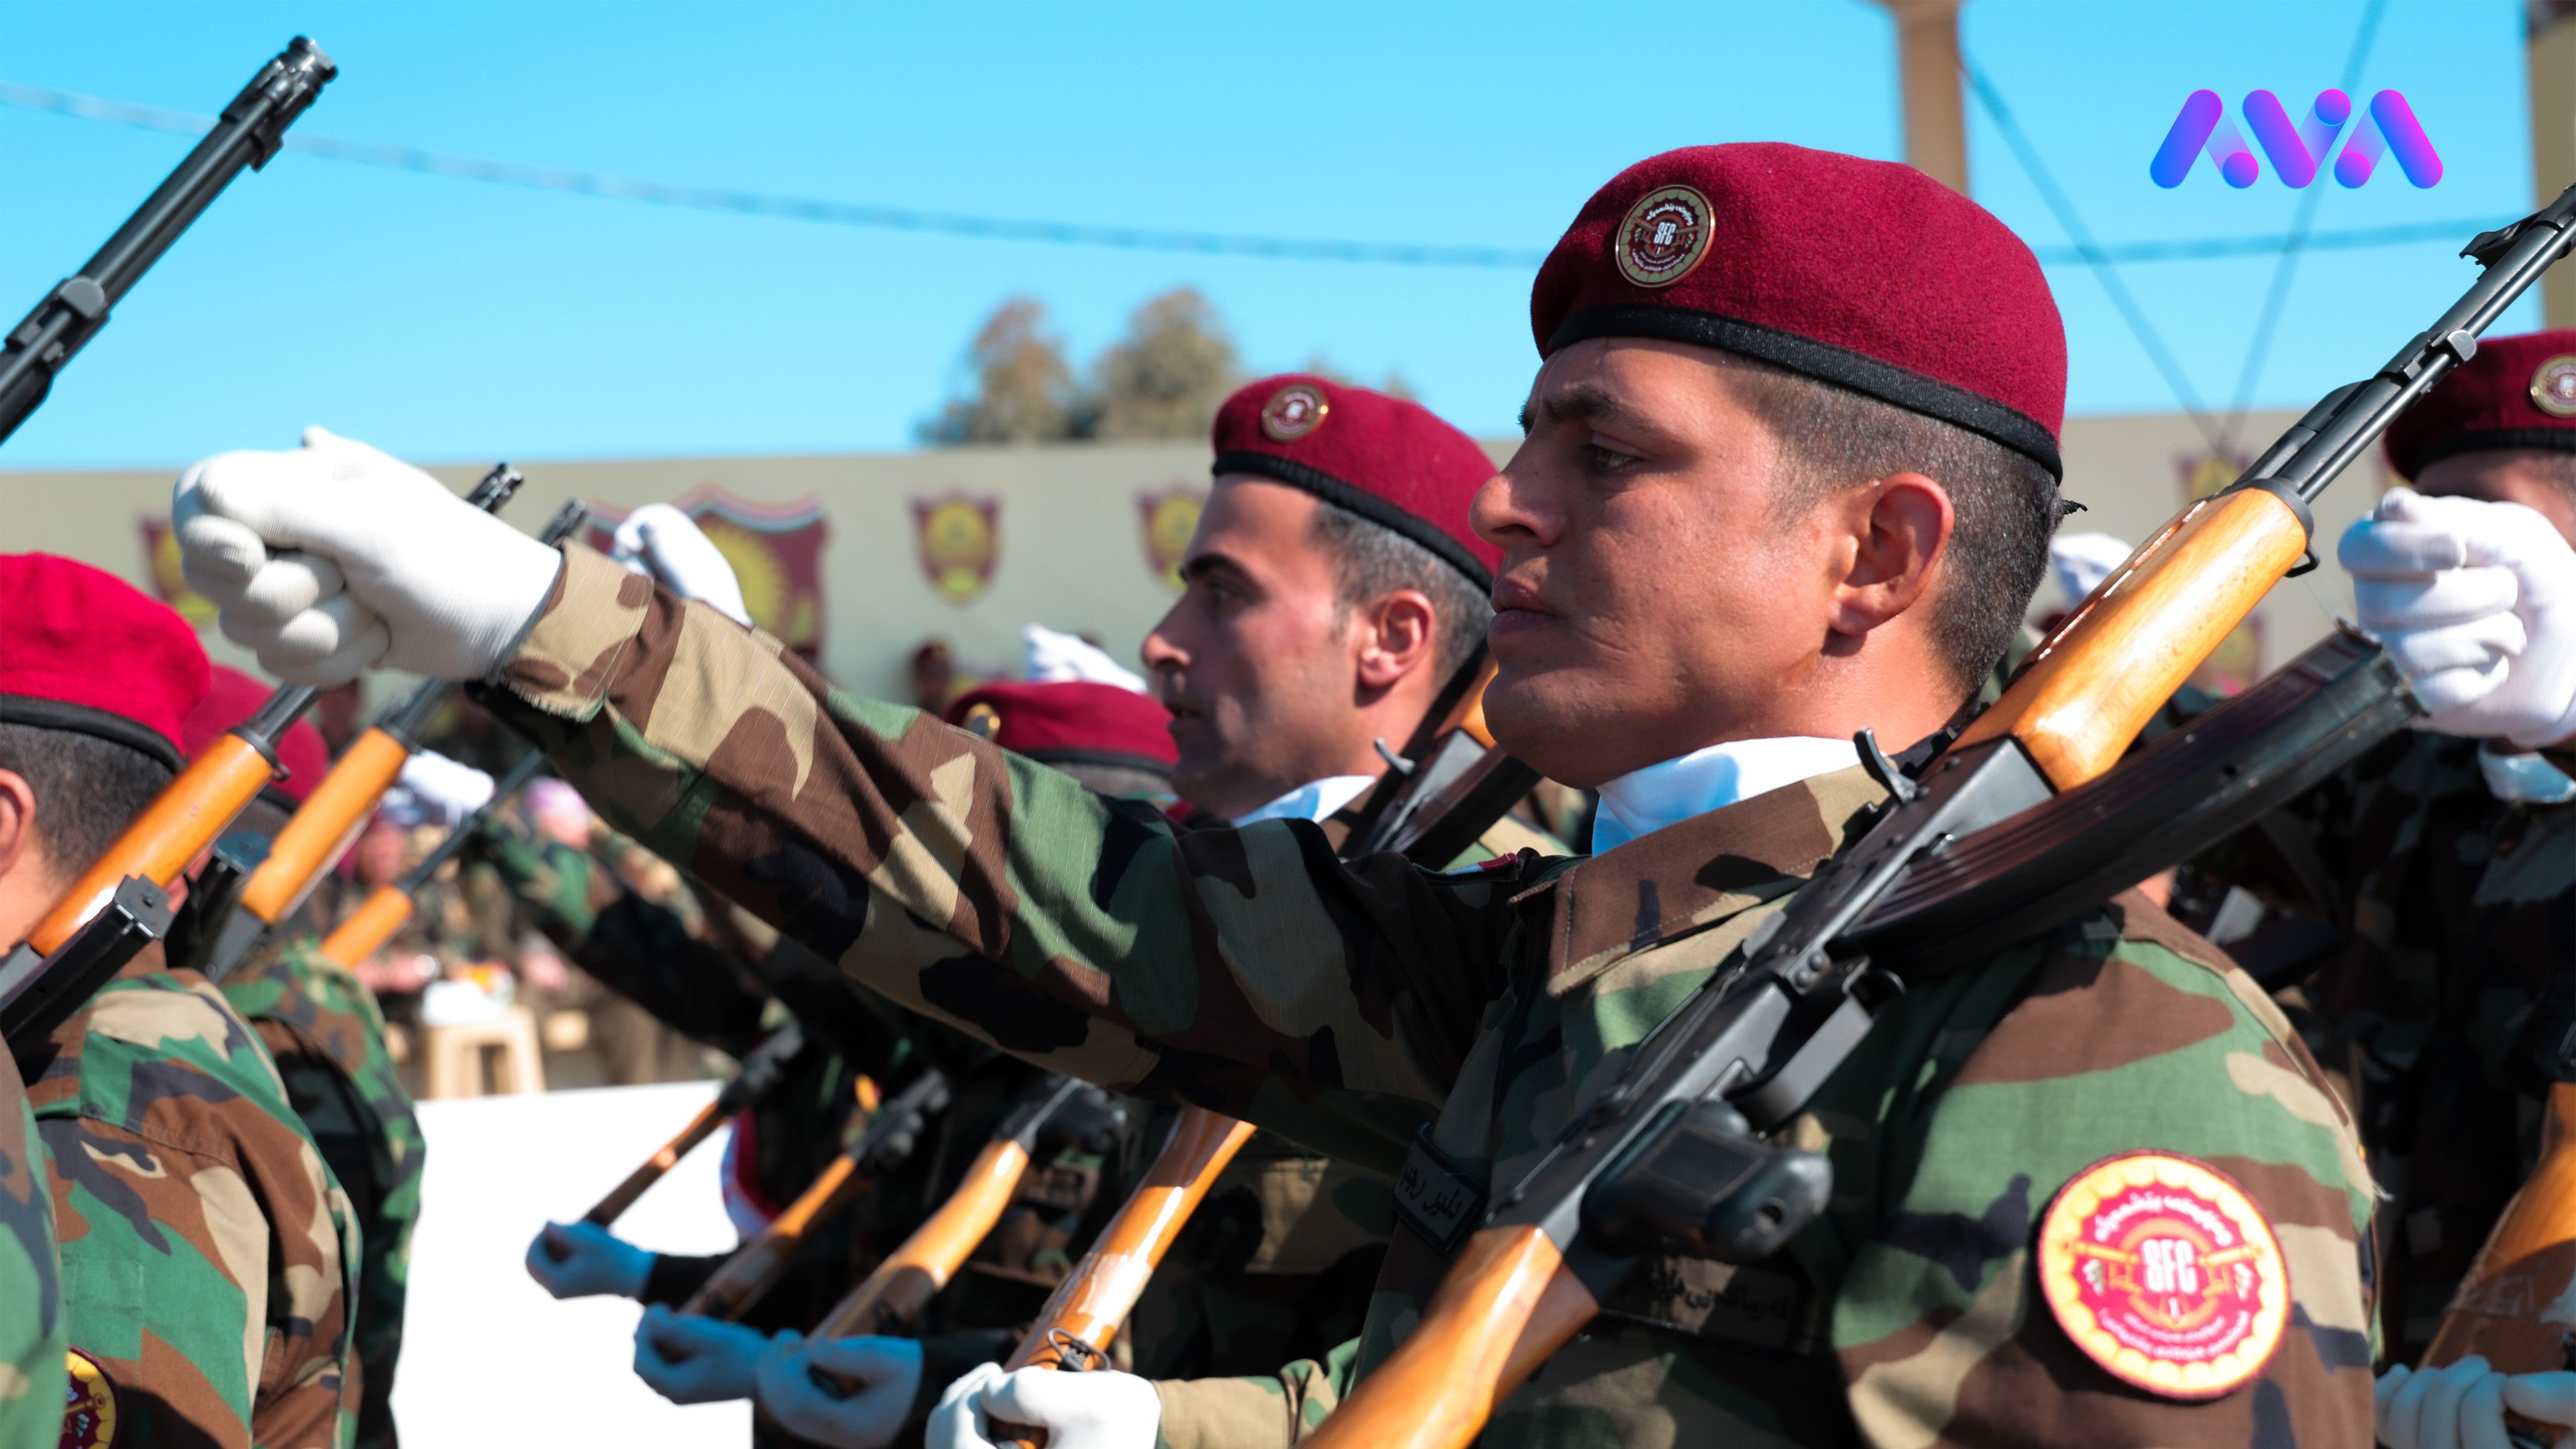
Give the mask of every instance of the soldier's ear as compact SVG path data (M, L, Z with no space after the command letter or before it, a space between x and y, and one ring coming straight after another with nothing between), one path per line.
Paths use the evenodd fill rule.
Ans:
M51 872L36 836L36 803L33 790L24 777L13 771L0 768L0 878L11 877L23 867L50 876Z

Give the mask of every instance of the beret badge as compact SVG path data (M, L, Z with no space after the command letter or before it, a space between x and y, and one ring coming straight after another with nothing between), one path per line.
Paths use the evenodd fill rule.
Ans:
M1260 414L1260 425L1264 434L1275 442L1290 443L1308 436L1323 422L1329 410L1329 404L1319 389L1304 383L1294 383L1282 388L1267 401Z
M2576 354L2561 354L2547 359L2535 370L2529 388L2529 395L2534 405L2551 416L2562 418L2576 416Z
M1687 277L1707 255L1711 234L1711 207L1703 193L1687 185L1670 185L1649 192L1630 209L1615 235L1613 247L1617 267L1626 279L1639 287L1652 289L1666 287Z

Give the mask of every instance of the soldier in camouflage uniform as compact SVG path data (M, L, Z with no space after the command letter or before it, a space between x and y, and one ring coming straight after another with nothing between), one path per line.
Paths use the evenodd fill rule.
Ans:
M391 1449L398 1441L390 1404L403 1336L410 1244L420 1213L426 1141L386 1044L384 1016L372 993L349 970L322 956L310 913L300 909L275 931L274 945L221 980L222 996L248 1021L274 1061L289 1102L348 1199L362 1239L354 1343L363 1372L355 1441L359 1449ZM238 818L228 833L273 838L330 767L327 749L313 724L299 720L280 742L280 763L287 771ZM217 665L207 699L187 718L185 743L192 755L255 712L271 688L240 672Z
M60 1292L60 1261L53 1230L51 1192L42 1146L14 1062L0 1062L0 1378L0 1445L8 1449L54 1449L63 1428L62 1406L55 1394L67 1347Z
M247 1022L198 974L165 969L156 944L19 1063L53 1175L73 1404L60 1428L68 1444L331 1446L353 1432L361 1377L351 1355L358 1231L347 1200L297 1119L276 1066ZM0 780L17 780L16 838L0 857L11 944L176 771L182 719L207 690L207 665L192 630L168 609L95 569L40 554L0 558L0 618L7 621L8 692L0 709Z
M259 605L271 539L339 560L390 664L500 681L494 700L608 816L866 983L1040 1063L1126 1091L1198 1101L1383 1173L1456 1188L1407 1196L1352 1369L1362 1379L1411 1328L1477 1198L1513 1178L1613 1080L1631 1048L1855 835L1885 795L1841 742L1865 725L1890 742L1938 739L2004 648L2040 578L2056 511L2064 336L2036 258L1989 214L1910 168L1768 143L1692 148L1642 162L1596 193L1538 275L1531 320L1543 354L1525 445L1476 501L1477 533L1500 547L1488 716L1500 740L1552 779L1599 785L1629 839L1594 857L1438 875L1386 856L1342 864L1310 822L1179 832L907 709L833 690L779 646L572 548L558 562L399 463L325 435L294 454L234 454L200 465L174 498L178 530L236 637L321 682L364 663L322 616ZM1906 995L1780 1134L1832 1161L1830 1208L1774 1260L1743 1269L1667 1254L1612 1295L1605 1314L1498 1404L1484 1443L2356 1444L2369 1433L2371 1303L2360 1260L2374 1193L2352 1126L2288 1024L2244 974L2141 898L2123 896L2078 923ZM1220 1379L1159 1392L1144 1422L1075 1414L1081 1444L1288 1443L1323 1405ZM939 1412L964 1443L982 1438L1028 1372L961 1394ZM2205 1338L2176 1338L2164 1303L2186 1290L2224 1307ZM1134 1379L1077 1373L1050 1382L1131 1402ZM2232 1244L2225 1272L2202 1274L2193 1244ZM484 561L469 589L442 570L461 549Z
M2423 730L2386 742L2202 866L2217 877L2252 888L2282 911L2249 936L2248 949L2270 956L2273 943L2304 945L2309 955L2283 958L2334 1043L2356 1061L2360 1119L2375 1175L2389 1195L2378 1228L2389 1361L2412 1364L2427 1346L2462 1275L2537 1156L2546 1090L2576 1067L2576 780L2576 751L2519 752L2505 742ZM2485 340L2477 353L2389 431L2387 461L2428 498L2480 499L2529 506L2561 537L2576 544L2576 330ZM2374 577L2359 580L2368 623Z

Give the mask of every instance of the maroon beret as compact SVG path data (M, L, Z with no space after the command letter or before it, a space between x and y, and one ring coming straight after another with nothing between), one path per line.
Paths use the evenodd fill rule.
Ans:
M2481 340L2471 360L2455 368L2391 424L2383 442L2387 458L2395 472L2411 480L2432 462L2459 452L2506 449L2576 450L2576 328Z
M1468 518L1472 499L1497 469L1476 442L1420 405L1372 390L1304 374L1281 374L1251 383L1233 393L1219 410L1213 428L1214 474L1247 473L1301 488L1418 543L1467 576L1480 588L1489 588L1500 551L1475 535Z
M1740 143L1673 150L1630 167L1593 195L1542 266L1531 293L1532 326L1542 357L1579 340L1611 336L1655 338L1723 350L1824 381L1964 428L2028 456L2062 477L2057 441L2063 418L2067 364L2064 328L2042 269L2029 247L1988 211L1911 167L1777 143Z
M1119 765L1167 773L1177 761L1177 749L1168 732L1169 712L1152 697L1119 686L1085 681L1005 682L984 685L959 696L943 714L948 723L975 729L1004 748L1042 763ZM979 727L976 717L988 711L992 720Z
M231 667L215 665L210 691L183 723L183 745L192 759L213 739L249 719L272 694L276 687ZM329 749L320 732L309 720L299 718L287 731L278 748L278 763L287 773L283 780L274 780L264 793L273 790L291 806L301 804L330 767Z
M175 611L102 570L57 555L29 553L0 556L0 721L81 732L123 744L169 765L175 772L182 763L183 720L209 689L209 665L195 632Z

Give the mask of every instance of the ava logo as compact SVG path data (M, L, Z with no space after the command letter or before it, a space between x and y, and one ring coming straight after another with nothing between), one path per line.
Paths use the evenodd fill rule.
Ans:
M2268 90L2253 90L2244 100L2241 113L2284 185L2302 189L2314 181L2350 122L2351 136L2331 166L2336 180L2346 188L2358 188L2370 179L2383 155L2391 155L2412 185L2428 189L2442 178L2443 164L2402 94L2389 88L2372 96L2365 115L2357 116L2352 101L2340 88L2320 92L2307 116L2294 124L2278 97ZM2243 190L2260 178L2261 166L2239 129L2226 118L2223 100L2205 88L2191 93L2151 163L2150 176L2158 186L2170 189L2182 184L2204 151L2230 186Z

